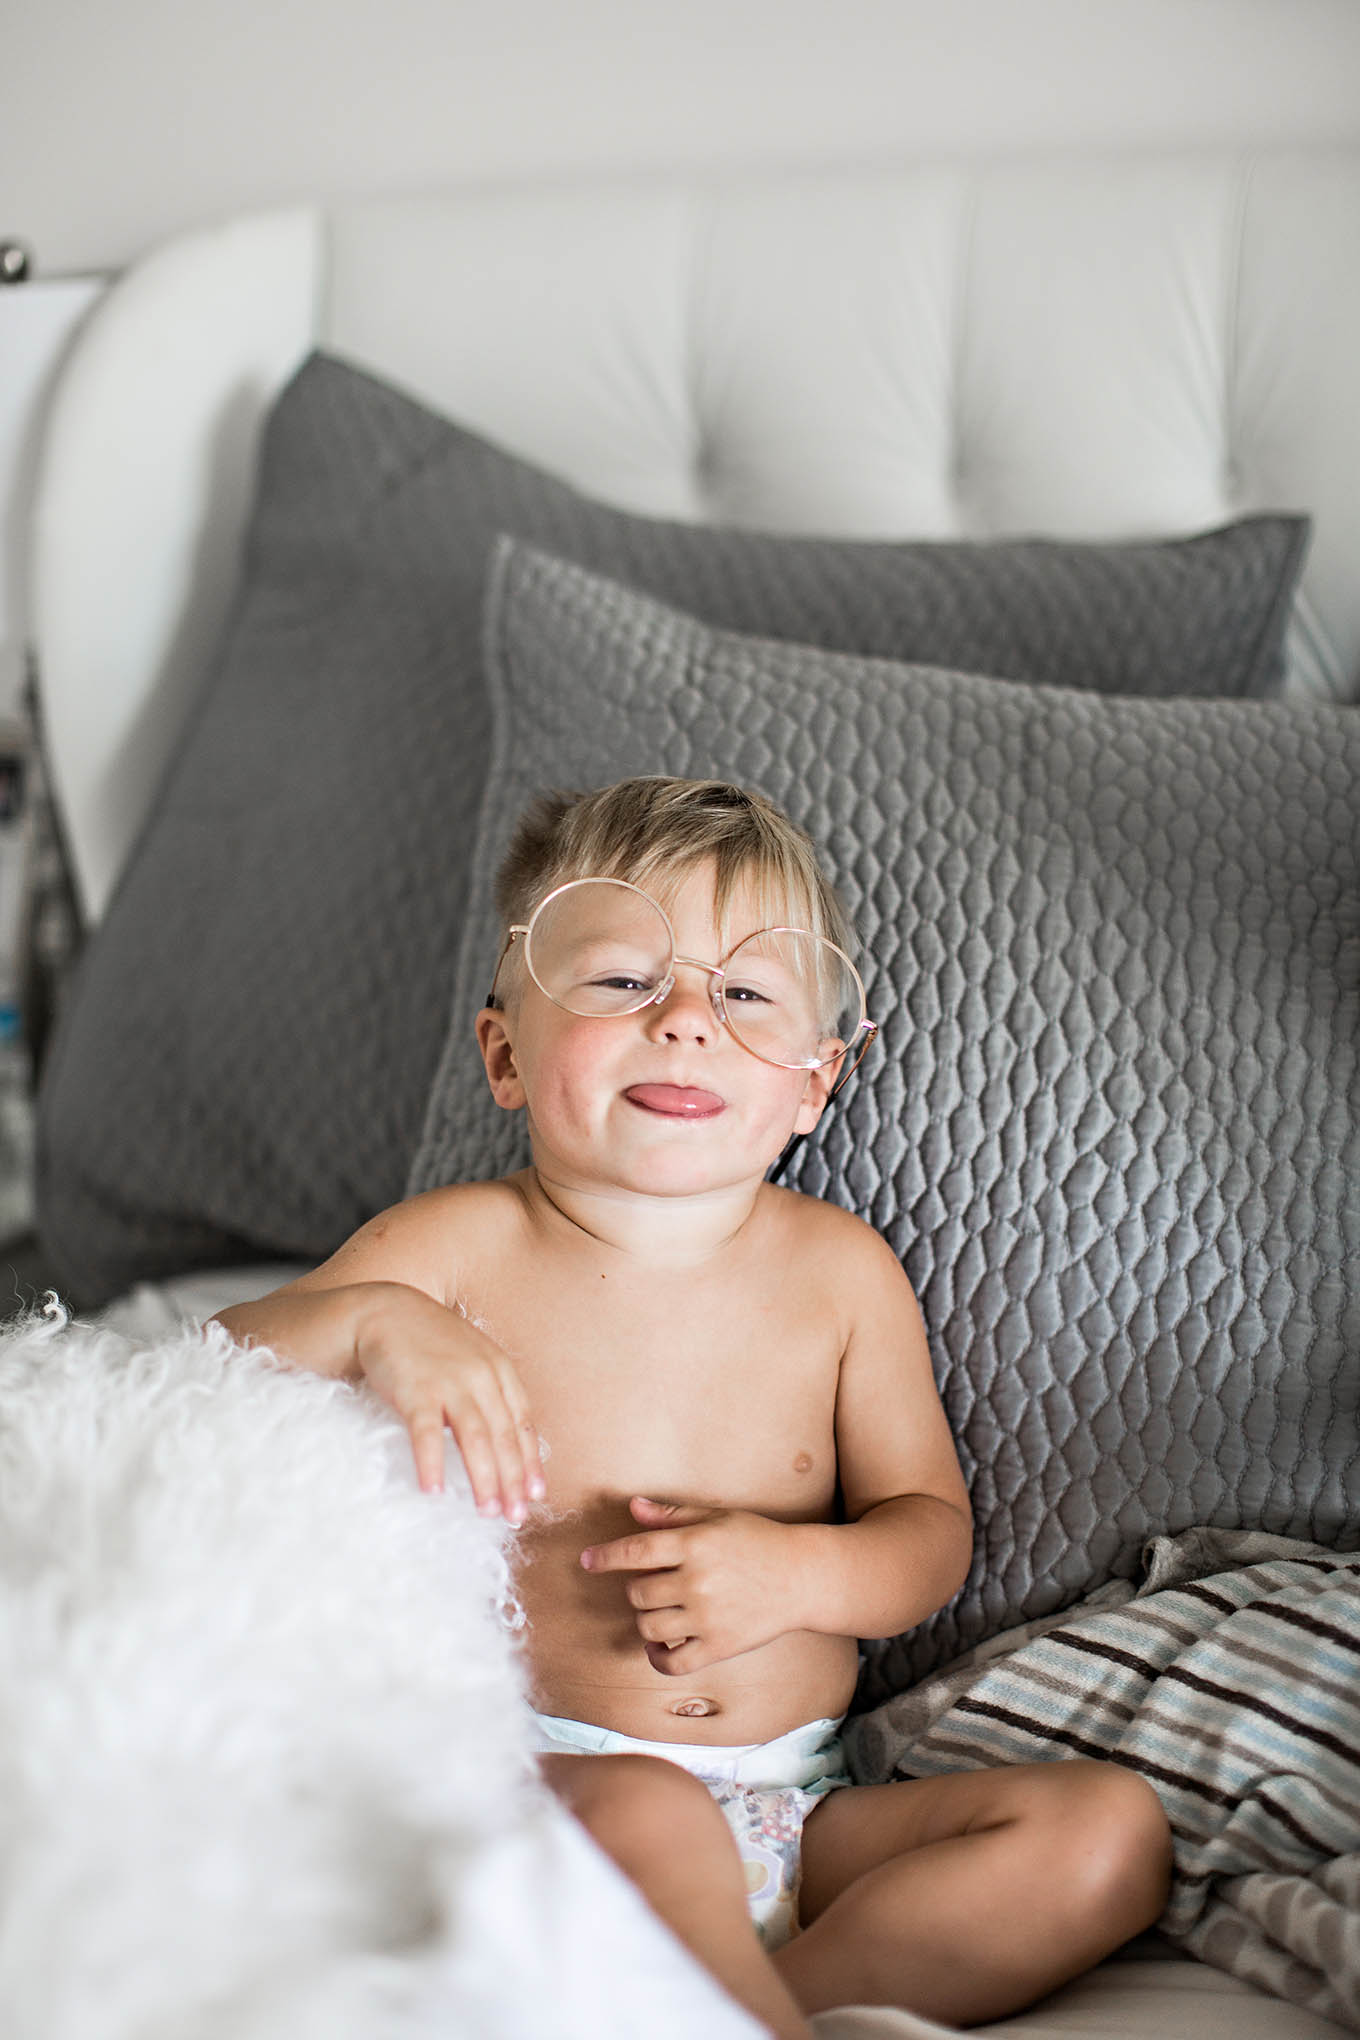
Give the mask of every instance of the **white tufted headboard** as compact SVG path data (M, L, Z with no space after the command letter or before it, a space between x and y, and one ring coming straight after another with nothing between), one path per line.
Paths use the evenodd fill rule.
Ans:
M50 414L35 510L33 614L56 785L87 910L100 914L218 632L230 597L261 419L275 392L313 345L342 353L601 497L643 511L801 531L924 538L1033 533L1110 538L1191 531L1266 506L1311 511L1316 529L1291 639L1291 686L1346 697L1360 691L1360 157L1350 151L921 164L896 170L490 190L258 214L169 243L127 274L103 300L72 353Z

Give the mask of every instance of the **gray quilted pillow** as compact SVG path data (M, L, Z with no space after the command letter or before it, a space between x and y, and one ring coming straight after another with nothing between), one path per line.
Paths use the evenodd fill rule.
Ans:
M1147 1536L1207 1522L1334 1541L1360 1518L1360 1032L1360 711L1324 705L1111 699L816 651L721 633L576 567L506 544L488 596L487 661L497 724L451 1030L410 1187L504 1172L523 1162L521 1122L490 1101L471 1032L498 946L489 885L512 823L534 791L650 771L730 777L762 787L814 835L856 921L881 1042L801 1155L789 1181L865 1215L900 1252L921 1298L977 1513L977 1564L957 1603L908 1638L872 1650L868 1695L894 1689L983 1637L1072 1602L1111 1575L1131 1573Z
M631 517L587 498L341 362L315 356L282 395L270 420L241 596L218 666L67 1009L44 1081L40 1110L39 1213L45 1243L77 1301L94 1302L137 1280L239 1255L322 1256L402 1190L443 1037L490 731L480 664L481 600L489 549L498 531L511 531L733 629L1124 692L1260 694L1279 681L1281 640L1307 527L1301 518L1263 517L1190 540L1128 547L1037 544L900 546L774 538Z

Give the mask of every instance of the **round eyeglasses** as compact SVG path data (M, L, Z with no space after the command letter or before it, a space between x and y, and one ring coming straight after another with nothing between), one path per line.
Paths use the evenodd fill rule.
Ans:
M851 1073L879 1029L867 1016L864 988L853 962L836 944L809 931L790 927L765 928L742 939L717 964L678 954L669 917L659 905L630 881L591 877L564 883L545 896L525 924L512 925L507 933L487 1003L494 1006L496 982L513 941L523 938L526 966L536 986L557 1006L581 1017L622 1017L665 1002L675 986L677 964L708 973L713 1014L741 1047L767 1064L809 1071L842 1061L855 1051L840 1081Z

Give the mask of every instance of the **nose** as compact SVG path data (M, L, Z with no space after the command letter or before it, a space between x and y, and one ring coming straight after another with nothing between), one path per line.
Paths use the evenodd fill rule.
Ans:
M648 1038L657 1042L684 1041L703 1047L711 1045L721 1029L711 992L712 977L701 967L690 965L677 957L672 988L663 1001L647 1010L646 1027Z

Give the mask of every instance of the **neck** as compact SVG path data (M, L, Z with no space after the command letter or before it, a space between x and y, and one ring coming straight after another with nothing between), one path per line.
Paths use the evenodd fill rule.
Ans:
M553 1173L552 1166L538 1159L528 1173L532 1193L568 1226L635 1262L656 1266L684 1267L704 1263L733 1244L750 1219L763 1184L760 1178L692 1196L655 1197L622 1189L575 1183Z

